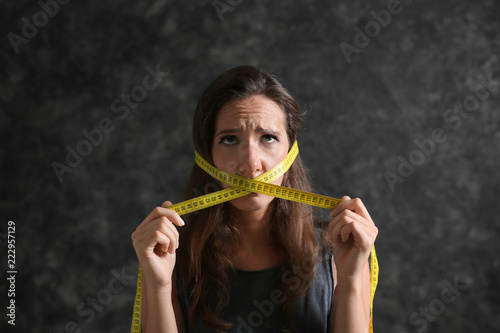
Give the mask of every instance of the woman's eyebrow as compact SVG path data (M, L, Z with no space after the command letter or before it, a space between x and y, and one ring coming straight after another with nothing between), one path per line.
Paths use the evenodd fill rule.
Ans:
M232 128L230 129L224 129L217 132L215 136L217 136L225 134L233 134L239 132L241 132L241 129L239 128Z
M278 136L280 135L280 132L276 130L267 128L263 128L259 127L255 129L257 130L256 131L268 134L272 134Z
M228 134L232 134L237 133L242 131L242 129L240 128L231 128L229 129L223 129L216 133L215 136L218 136ZM258 127L257 126L256 131L260 133L272 134L277 136L280 135L280 132L276 130L267 128Z

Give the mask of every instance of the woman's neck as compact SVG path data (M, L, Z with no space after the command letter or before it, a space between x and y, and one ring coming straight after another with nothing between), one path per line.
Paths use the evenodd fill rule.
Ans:
M235 268L243 270L262 270L276 265L281 261L281 257L278 252L274 244L272 244L269 235L270 214L271 208L265 211L245 212L234 209L231 212L235 225L239 232L239 238L233 253L233 264Z

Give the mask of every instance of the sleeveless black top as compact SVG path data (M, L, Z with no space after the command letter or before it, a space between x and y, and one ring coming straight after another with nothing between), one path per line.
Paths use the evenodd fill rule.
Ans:
M281 265L258 271L251 271L235 270L231 280L231 293L229 303L220 318L233 324L232 328L226 332L236 333L284 332L288 327L288 321L281 308L284 301L284 296L280 286L280 280L285 283L290 283L290 287L297 286L300 280L296 277L292 276L289 271L281 274ZM318 258L315 277L307 294L300 297L293 306L293 332L305 332L324 333L328 332L328 319L332 303L334 283L332 261L332 254ZM191 304L188 290L178 295L183 314L187 333L205 333L210 332L198 317L189 320L188 315ZM182 290L183 279L176 269L176 282L178 290ZM296 267L299 277L303 267Z

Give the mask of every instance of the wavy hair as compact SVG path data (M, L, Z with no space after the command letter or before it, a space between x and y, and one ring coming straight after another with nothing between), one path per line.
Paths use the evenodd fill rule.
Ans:
M184 283L183 290L188 290L192 301L189 317L198 316L209 329L218 332L223 332L233 326L217 317L228 303L230 292L230 278L233 268L230 255L240 236L239 231L228 215L227 202L191 214L185 219L187 223L181 230L178 266L183 277ZM213 164L211 153L217 111L226 103L235 99L243 99L258 95L263 96L273 101L283 109L286 115L287 135L291 146L297 138L303 114L291 94L272 76L257 68L250 66L239 66L224 72L211 83L202 94L197 104L193 124L193 137L195 149L208 161ZM273 206L268 237L283 259L281 273L300 279L303 283L293 285L280 282L286 300L283 309L292 326L291 308L293 303L310 288L314 275L314 268L318 259L318 244L314 231L313 215L311 207L300 203L275 198L272 202ZM200 168L194 164L184 195L185 199L194 198L203 187L211 192L220 189L220 185ZM308 191L312 190L299 155L284 176L282 186ZM305 262L309 265L309 269L299 275L295 272L297 267L304 267ZM208 299L218 299L216 306L211 308Z

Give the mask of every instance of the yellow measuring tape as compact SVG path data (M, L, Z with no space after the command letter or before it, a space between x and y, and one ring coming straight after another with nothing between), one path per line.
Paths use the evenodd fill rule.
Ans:
M195 161L197 165L214 178L233 187L188 200L172 205L166 208L176 211L180 215L186 214L238 198L253 192L259 193L323 208L332 209L343 200L276 185L270 183L286 172L292 164L298 154L298 145L296 141L283 161L268 171L253 179L242 177L217 169L195 152ZM371 250L370 267L370 324L369 329L371 333L373 332L372 318L373 318L373 304L374 296L378 282L379 267L374 245ZM142 271L139 266L137 282L137 289L134 303L133 316L131 328L131 333L141 333L141 327L142 283Z

